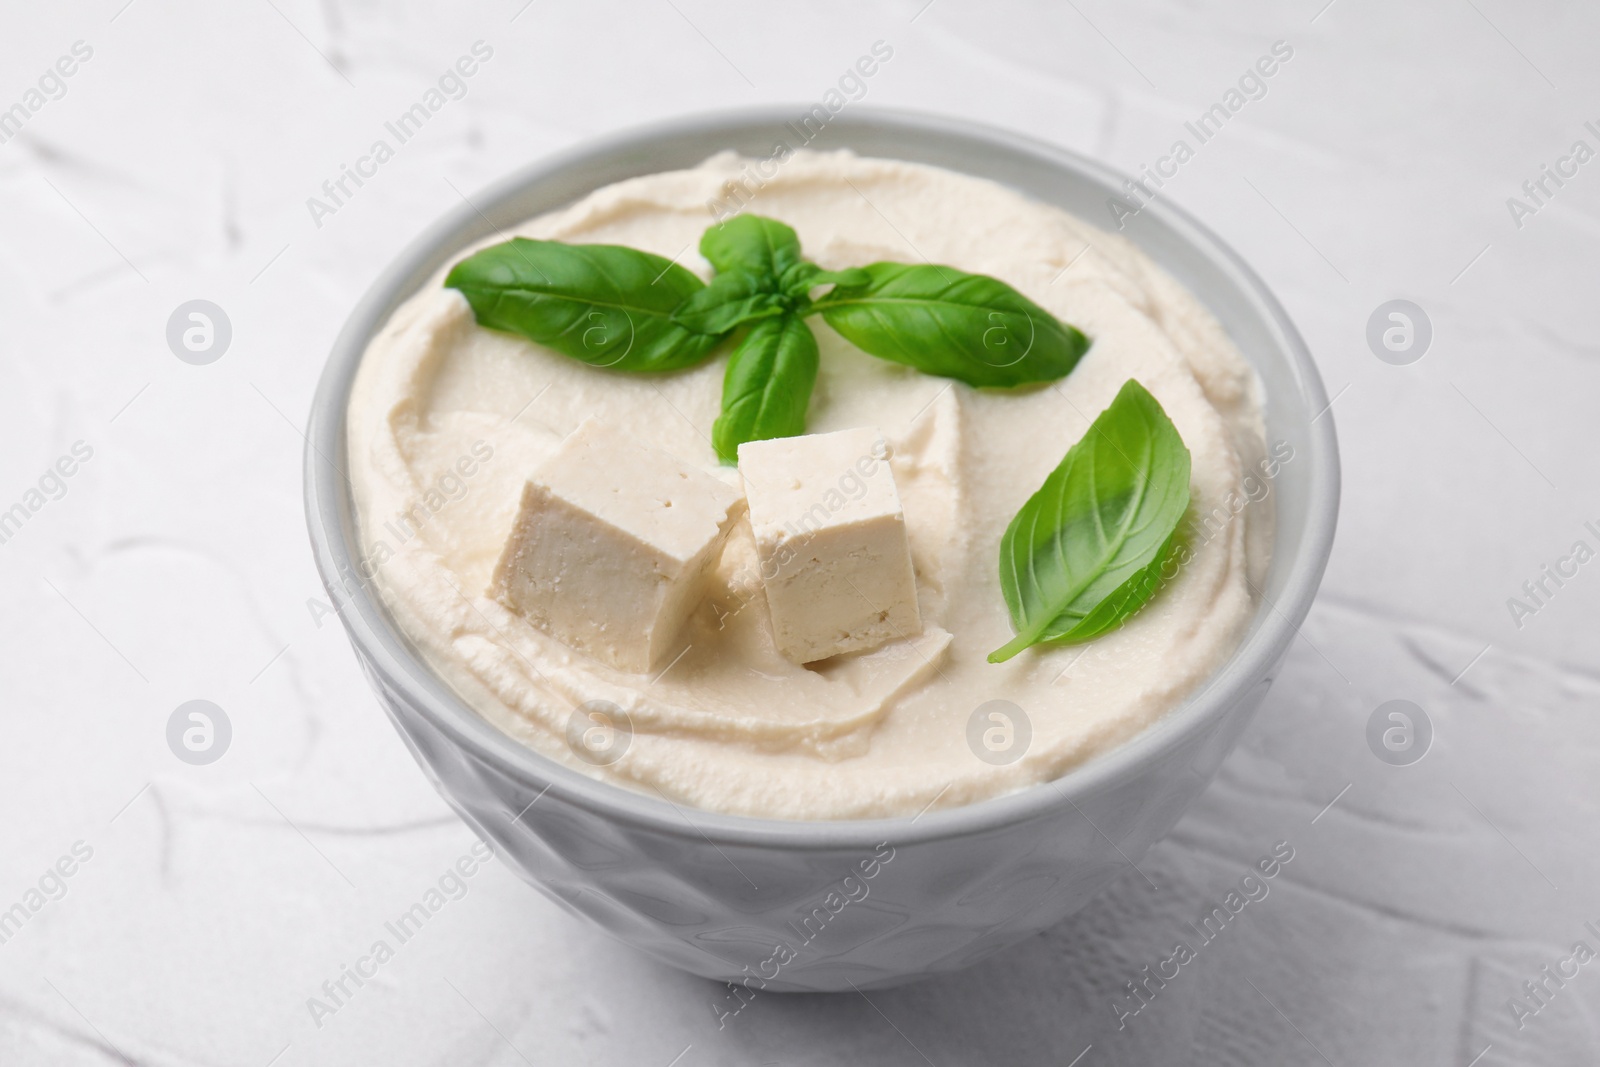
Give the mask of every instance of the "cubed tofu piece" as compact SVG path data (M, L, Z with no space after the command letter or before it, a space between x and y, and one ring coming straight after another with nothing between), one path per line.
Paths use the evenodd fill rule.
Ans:
M808 663L844 653L871 649L893 639L916 636L922 628L905 520L890 463L886 437L872 428L749 442L739 447L738 457L777 647L792 662Z
M728 533L743 511L739 490L667 453L643 446L589 418L531 475L492 582L491 593L550 635L620 670L644 673L682 652L684 622L706 596L706 576L715 566Z

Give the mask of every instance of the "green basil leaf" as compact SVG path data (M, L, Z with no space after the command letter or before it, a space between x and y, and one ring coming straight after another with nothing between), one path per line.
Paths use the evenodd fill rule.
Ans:
M1177 549L1181 539L1181 531L1174 531L1148 566L1136 572L1071 629L1070 633L1054 639L1063 643L1089 640L1115 628L1139 610L1159 589L1163 583L1161 571Z
M931 264L912 265L882 262L863 267L870 279L861 284L839 285L814 303L831 327L867 353L976 386L1009 386L1057 379L1070 372L1089 346L1089 340L1075 328L1065 324L1007 284L996 279Z
M998 663L1039 642L1076 642L1105 632L1131 616L1152 596L1160 582L1159 569L1176 542L1175 534L1190 500L1190 454L1164 410L1142 385L1131 378L1013 519L1000 544L1000 579L1017 637L988 658Z
M703 234L700 243L700 252L713 266L719 274L740 271L768 280L768 288L776 289L776 280L801 260L800 243L794 230L786 224L773 219L748 214L740 214L708 228Z
M778 281L778 289L798 304L809 303L810 290L825 284L846 285L864 285L870 280L870 275L863 268L849 268L837 271L828 271L809 261L802 261L785 271Z
M454 266L444 284L463 292L481 326L515 333L591 365L631 371L661 371L688 367L706 358L721 336L694 332L671 320L673 311L705 285L690 271L654 254L614 245L572 245L559 242L517 238L481 250Z
M673 320L688 329L700 333L721 335L750 320L780 314L786 309L784 297L768 288L763 277L741 270L716 275L706 287L692 294L673 314Z
M814 335L799 315L790 313L757 321L732 353L725 375L721 414L713 427L713 444L723 463L737 463L737 446L748 441L799 435L804 432L806 412L819 367L819 351Z

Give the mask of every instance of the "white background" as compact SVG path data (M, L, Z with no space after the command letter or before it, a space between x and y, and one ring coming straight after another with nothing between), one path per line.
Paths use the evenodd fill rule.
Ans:
M1600 1057L1600 963L1585 967L1519 1033L1506 1001L1600 922L1596 771L1600 562L1590 563L1518 629L1506 601L1600 519L1595 443L1600 162L1591 162L1519 229L1505 201L1600 119L1593 6L1501 0L1178 2L784 4L694 0L377 3L373 0L98 0L9 6L0 18L0 109L81 39L94 54L0 153L0 510L17 502L77 440L94 455L0 550L0 641L6 724L0 747L0 910L81 840L94 855L0 952L0 1063L81 1065L546 1064L1056 1063L1454 1064L1581 1063ZM599 134L704 109L772 102L809 106L878 39L895 49L861 102L969 117L1077 149L1131 170L1158 156L1277 39L1295 56L1167 188L1259 268L1305 332L1335 401L1346 475L1339 538L1322 594L1267 705L1213 785L1168 839L1075 919L968 972L881 994L759 999L719 1032L716 986L654 965L561 912L494 863L320 1029L305 1004L468 849L473 839L430 789L367 690L335 618L321 617L300 507L301 428L326 350L357 296L423 225L515 166ZM1119 1033L1111 1003L1278 840L1297 852L1272 889ZM315 227L305 203L480 38L495 53L452 103L332 217ZM1432 349L1410 367L1380 363L1364 339L1371 311L1397 296L1417 301L1433 320ZM232 319L232 347L209 367L180 363L164 340L168 314L194 297L216 301ZM1422 762L1393 768L1368 750L1366 720L1391 698L1419 703L1437 733ZM224 707L234 735L223 760L192 768L167 749L167 717L196 697Z

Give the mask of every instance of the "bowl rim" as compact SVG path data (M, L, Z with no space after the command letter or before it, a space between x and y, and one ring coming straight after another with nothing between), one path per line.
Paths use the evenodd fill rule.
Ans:
M970 836L1047 817L1143 772L1210 726L1274 668L1311 607L1332 549L1341 483L1336 436L1324 385L1303 339L1270 289L1237 252L1187 212L1162 197L1145 205L1140 213L1154 216L1247 290L1265 311L1307 409L1321 411L1308 428L1306 531L1275 604L1263 598L1253 630L1202 687L1134 737L1048 781L965 805L910 815L866 819L794 820L738 815L688 807L583 774L544 756L491 724L451 690L411 648L369 582L340 577L356 574L350 541L354 510L345 476L345 408L357 366L371 337L386 323L391 305L409 296L438 260L459 251L499 204L540 181L685 136L773 130L805 110L805 104L714 111L634 127L528 162L447 212L411 241L369 287L348 318L331 348L312 402L303 457L306 516L316 567L360 659L455 745L536 793L556 792L570 803L608 819L670 836L698 837L713 845L778 846L794 850L869 850L884 841L898 846ZM1057 169L1079 172L1111 189L1121 188L1128 176L1087 156L1021 133L973 121L901 109L855 107L833 116L827 129L879 129L1029 155Z

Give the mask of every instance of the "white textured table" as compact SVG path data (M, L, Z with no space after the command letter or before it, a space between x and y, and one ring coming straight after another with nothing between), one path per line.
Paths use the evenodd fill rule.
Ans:
M1574 4L1471 0L1208 3L929 3L762 5L705 0L609 3L101 0L10 8L0 18L0 110L0 182L0 512L13 509L0 550L0 644L8 709L0 760L0 910L0 1064L175 1065L920 1063L1583 1064L1600 1059L1600 968L1571 957L1577 940L1600 951L1600 862L1595 847L1600 564L1569 556L1576 540L1600 550L1594 414L1600 389L1594 280L1600 263L1600 77L1592 58L1600 12ZM606 131L712 107L817 101L879 39L894 49L863 101L961 115L1028 132L1137 171L1186 138L1195 150L1163 188L1241 249L1276 288L1310 341L1336 402L1346 474L1340 536L1322 595L1263 713L1174 835L1074 920L968 972L880 995L761 999L719 1031L714 985L657 967L566 916L491 862L370 980L318 1021L307 1007L472 845L383 720L321 595L301 528L299 431L325 350L355 298L419 227L513 166ZM1295 857L1259 900L1119 1029L1116 1006L1248 869L1281 840ZM463 89L338 202L323 192L477 40L493 50ZM1368 747L1368 717L1391 699L1415 701L1435 731L1426 759L1393 767ZM223 760L190 767L168 749L168 717L193 698L224 708L233 733ZM1434 335L1422 360L1393 366L1368 347L1368 317L1396 297L1422 306ZM227 351L206 366L174 358L167 318L190 299L214 301L232 324ZM1186 130L1278 41L1294 54L1207 141ZM1532 601L1522 589L1549 565L1577 572Z

